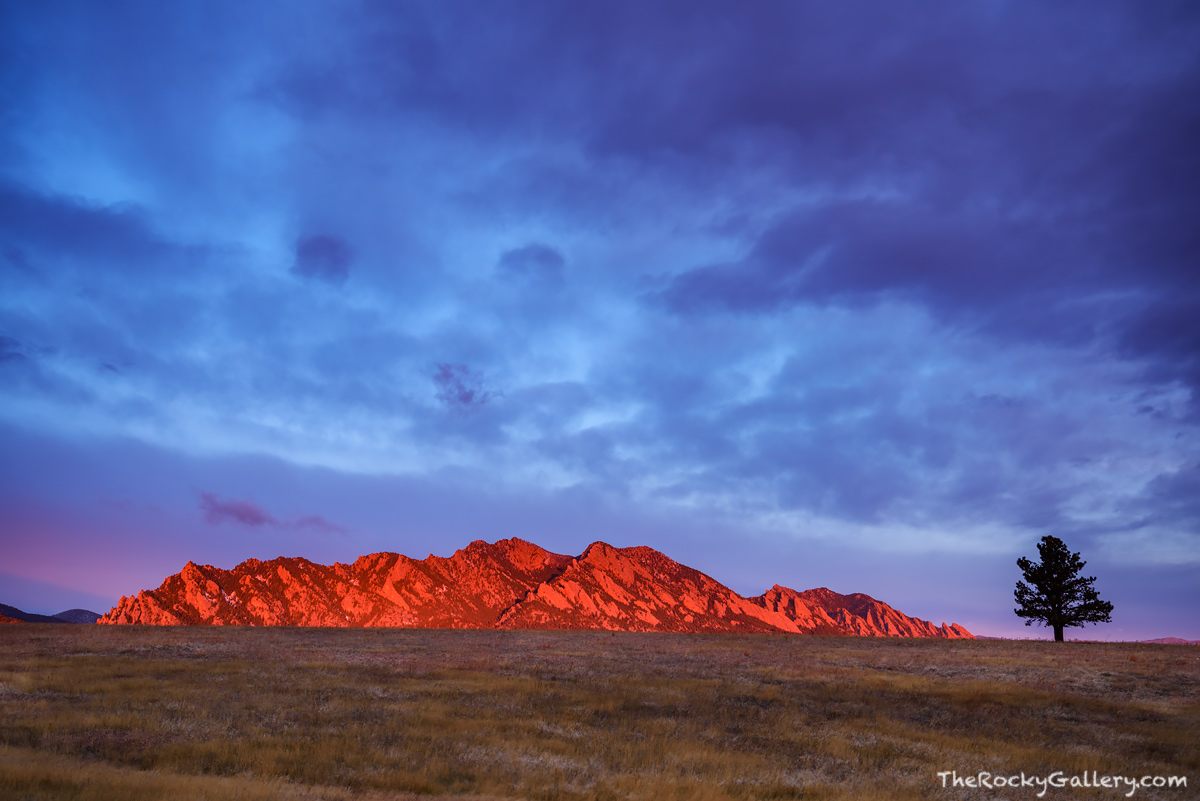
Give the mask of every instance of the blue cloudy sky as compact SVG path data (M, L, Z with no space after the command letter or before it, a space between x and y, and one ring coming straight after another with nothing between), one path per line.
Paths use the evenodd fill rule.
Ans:
M519 536L573 554L594 540L651 545L749 595L779 584L867 592L913 614L991 634L1045 636L1012 615L1015 560L1052 533L1083 554L1115 622L1072 632L1096 638L1200 637L1200 7L1190 2L1057 3L351 2L5 2L0 14L0 601L43 613L78 605L100 610L196 560L228 568L247 558L297 554L326 563L380 550L446 555L472 540Z

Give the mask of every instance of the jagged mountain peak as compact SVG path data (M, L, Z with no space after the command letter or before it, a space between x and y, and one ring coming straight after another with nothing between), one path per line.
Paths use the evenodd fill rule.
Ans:
M761 596L747 599L704 574L647 546L617 547L602 541L593 542L577 557L554 553L518 537L491 542L476 540L445 558L431 555L422 560L387 552L363 555L350 564L319 565L301 557L280 557L266 562L249 558L230 571L189 561L179 573L167 578L159 588L125 598L98 622L105 624L375 626L470 628L530 628L697 632L776 632L928 637L972 637L967 630L908 617L864 594L841 595L824 588L800 592L777 584Z

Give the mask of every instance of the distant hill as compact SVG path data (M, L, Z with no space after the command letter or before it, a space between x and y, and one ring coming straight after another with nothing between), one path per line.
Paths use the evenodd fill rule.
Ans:
M1162 638L1140 641L1144 643L1163 644L1200 645L1200 640L1189 640L1173 637L1165 637L1167 638Z
M14 607L3 604L0 604L0 614L10 618L24 622L49 623L66 623L67 621L51 616L28 613Z
M351 564L320 565L301 558L280 558L266 562L251 559L230 570L187 563L181 572L167 578L159 588L124 598L98 621L102 624L393 627L496 629L554 629L691 632L774 632L893 637L972 638L965 628L912 618L864 594L842 595L823 588L800 592L776 585L759 597L745 598L706 575L647 547L616 548L597 541L577 557L552 553L518 538L490 544L479 539L448 558L432 556L419 561L396 553L366 554Z
M15 607L0 604L0 617L8 618L16 622L48 623L94 624L101 616L97 613L81 609L71 609L53 616L49 616L25 612Z
M101 617L101 614L88 610L75 608L58 613L53 617L70 623L81 624L95 624L97 620Z

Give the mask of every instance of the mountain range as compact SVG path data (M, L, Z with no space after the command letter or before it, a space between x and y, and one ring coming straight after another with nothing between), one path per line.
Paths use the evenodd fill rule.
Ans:
M43 615L25 612L15 607L0 604L0 623L36 622L41 623L59 623L94 624L101 615L97 613L82 609L70 609L52 616Z
M189 562L157 588L126 597L96 622L103 624L463 628L476 629L560 629L686 632L775 632L869 636L974 638L963 626L932 623L906 615L865 594L842 595L823 588L800 592L777 584L759 597L744 597L706 575L646 546L619 548L597 541L576 557L554 553L514 537L493 543L477 540L448 558L431 555L422 561L391 552L361 556L352 564L321 565L302 558L250 559L229 570Z

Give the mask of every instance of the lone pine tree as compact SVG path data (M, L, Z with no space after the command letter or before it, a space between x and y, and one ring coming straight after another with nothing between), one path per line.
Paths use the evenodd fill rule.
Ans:
M1112 603L1100 600L1094 587L1095 577L1080 577L1079 573L1086 564L1077 553L1071 553L1063 541L1050 535L1043 537L1038 546L1041 562L1036 564L1023 556L1016 561L1029 584L1019 580L1016 585L1015 599L1019 606L1015 611L1018 616L1026 618L1025 625L1029 626L1036 620L1054 629L1055 641L1064 642L1063 631L1065 627L1081 626L1085 623L1111 622Z

